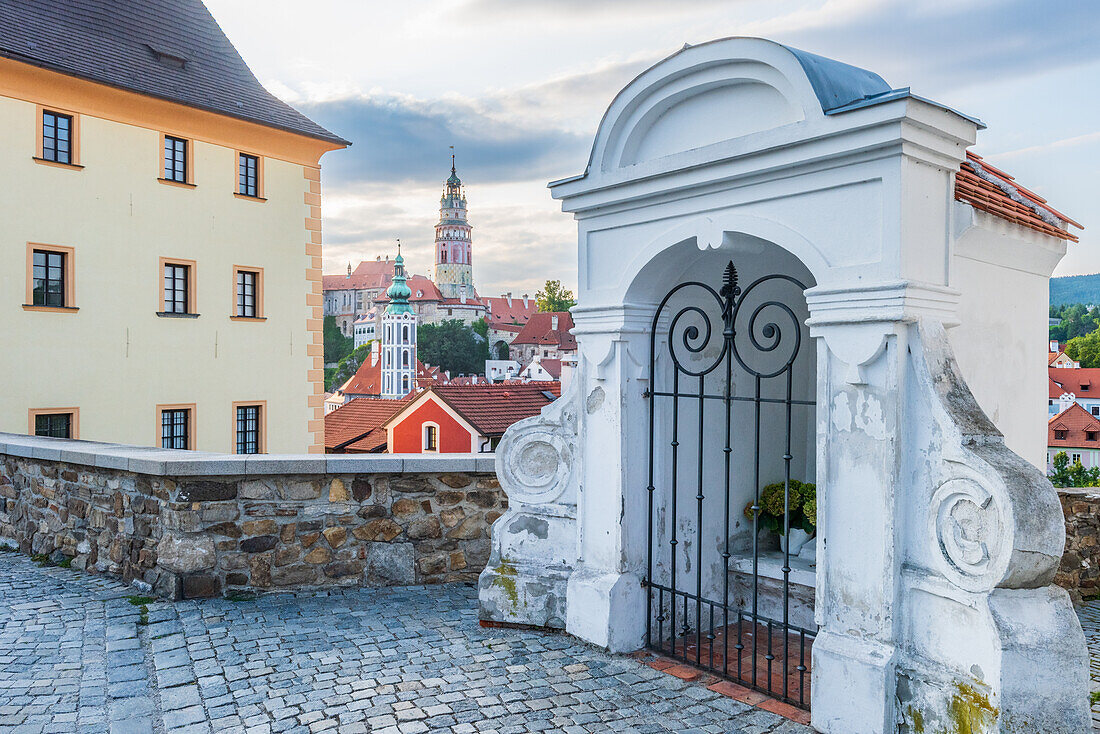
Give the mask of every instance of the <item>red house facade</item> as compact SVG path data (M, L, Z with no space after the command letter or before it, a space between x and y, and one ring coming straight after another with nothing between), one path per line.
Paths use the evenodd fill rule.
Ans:
M527 383L500 385L442 385L430 387L412 399L385 423L389 453L486 453L494 451L505 430L515 422L537 414L560 394L559 383Z

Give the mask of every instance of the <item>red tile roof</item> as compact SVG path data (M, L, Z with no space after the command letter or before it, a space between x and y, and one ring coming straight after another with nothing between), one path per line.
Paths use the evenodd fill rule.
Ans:
M536 415L559 394L547 390L545 381L519 384L491 385L435 385L428 390L443 401L461 416L483 436L500 436L512 424L522 419Z
M1048 379L1048 399L1059 399L1066 390L1059 384L1052 379Z
M1048 367L1050 399L1060 397L1063 392L1073 393L1077 398L1095 396L1100 400L1100 368L1079 368L1075 369L1054 367Z
M524 298L511 298L511 306L507 297L488 297L482 299L488 309L487 319L489 324L492 328L500 328L506 325L511 325L515 324L522 325L527 323L531 316L537 313L536 299L532 298L527 299L527 307L524 307Z
M576 350L577 346L576 341L571 332L574 327L573 321L569 312L538 312L533 314L519 335L513 340L512 344L526 344L555 345L564 350ZM552 329L554 317L557 317L557 329Z
M489 384L486 377L478 375L469 375L467 376L458 376L444 382L445 384L452 385L468 385Z
M1075 403L1059 414L1049 419L1048 424L1048 446L1053 447L1078 448L1100 448L1100 419L1090 414L1079 404ZM1056 437L1063 431L1065 438ZM1093 438L1088 437L1091 432Z
M392 281L394 265L392 261L387 260L361 261L349 277L347 274L323 275L323 290L372 289L386 288Z
M340 389L344 394L373 396L381 394L381 358L376 364L371 365L369 355L354 375ZM425 387L444 378L438 366L428 367L417 359L417 383L419 387Z
M1083 230L1083 226L1049 206L1045 200L1015 182L1012 176L992 166L979 156L968 151L966 160L962 164L955 178L955 198L992 215L1048 235L1076 242L1078 237L1062 228L1071 225Z
M325 416L325 442L326 452L349 450L354 444L354 450L364 452L375 451L386 446L386 432L382 427L407 401L373 398L358 398L350 401Z
M351 379L340 388L345 394L362 395L381 395L381 358L373 366L369 355L362 363Z

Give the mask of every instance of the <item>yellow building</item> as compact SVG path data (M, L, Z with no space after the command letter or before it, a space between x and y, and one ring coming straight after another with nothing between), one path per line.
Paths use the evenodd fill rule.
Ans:
M0 430L206 451L294 453L323 451L323 407L320 156L348 144L265 91L199 0L155 0L122 4L112 0L0 1L0 102L0 355Z

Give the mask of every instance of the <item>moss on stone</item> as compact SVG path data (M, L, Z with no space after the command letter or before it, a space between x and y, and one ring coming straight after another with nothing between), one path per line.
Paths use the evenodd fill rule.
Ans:
M515 579L517 572L514 566L506 559L502 559L499 565L496 569L496 574L493 579L492 585L501 588L512 605L512 612L517 611L520 605Z
M908 716L912 722L912 731L916 734L922 734L925 732L924 719L922 713L911 705L907 709Z
M968 683L961 682L956 685L956 692L948 705L948 715L950 724L953 728L950 734L982 734L991 730L999 713L998 709L991 704L987 695L975 686Z

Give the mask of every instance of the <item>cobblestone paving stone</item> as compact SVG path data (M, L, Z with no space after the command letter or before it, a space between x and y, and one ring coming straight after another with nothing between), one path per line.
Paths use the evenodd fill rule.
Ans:
M1078 614L1083 627L1090 652L1090 692L1100 691L1100 600L1093 600L1078 607ZM1092 705L1093 730L1100 733L1100 701Z
M657 671L632 658L609 655L563 635L479 628L476 618L476 589L462 585L264 595L248 601L215 600L149 604L148 625L139 625L140 612L125 599L135 591L117 581L60 568L43 568L16 553L0 553L0 732L222 733L315 732L406 734L433 731L494 734L529 732L721 732L731 734L807 734L810 729Z

